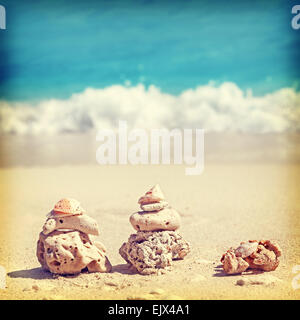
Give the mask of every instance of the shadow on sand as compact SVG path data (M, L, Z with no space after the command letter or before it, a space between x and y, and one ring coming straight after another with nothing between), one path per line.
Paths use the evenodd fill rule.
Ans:
M7 275L12 278L29 278L38 280L49 279L53 279L53 275L49 272L44 270L41 268L33 268L31 269L23 270L19 270L11 272L10 271ZM112 266L112 273L118 273L130 275L138 274L138 273L134 268L127 264L117 264L119 265ZM70 278L78 276L79 275L65 275L65 277ZM86 268L86 270L82 270L81 274L82 273L88 273Z
M42 269L43 268L37 267L39 268L34 268L26 270L20 270L11 272L7 274L9 277L14 278L29 278L38 280L47 279L53 279L53 277L51 273Z
M137 270L128 264L117 264L119 265L112 266L112 273L118 273L130 275L138 274Z
M215 277L229 277L229 276L233 277L237 276L241 276L241 274L226 274L223 269L222 265L219 265L215 267L215 271L216 273L212 276ZM264 273L263 271L254 269L251 269L251 270L244 272L243 271L243 275L255 275L259 274Z

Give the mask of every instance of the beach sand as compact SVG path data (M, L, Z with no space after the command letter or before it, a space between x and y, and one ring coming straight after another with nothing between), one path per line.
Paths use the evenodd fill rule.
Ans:
M85 164L18 166L0 168L1 194L0 264L7 269L7 288L0 290L0 299L219 299L300 299L300 289L295 290L292 286L293 278L297 275L292 272L293 267L300 264L300 192L299 188L300 174L300 165L296 163L261 161L246 162L240 161L219 163L212 161L206 161L203 174L199 176L186 176L184 165L156 166L102 166L95 164ZM47 213L61 197L70 197L78 199L89 215L97 220L100 228L99 240L107 246L108 256L113 266L112 272L108 274L96 273L83 273L77 276L55 276L41 269L36 257L36 243ZM182 216L182 225L179 231L191 245L191 253L183 260L174 262L172 271L162 275L143 276L132 272L118 253L120 247L134 231L129 222L129 215L139 209L137 199L155 183L160 184L168 201ZM225 275L220 267L220 257L228 248L248 239L276 239L284 252L279 267L273 272L244 274L231 276Z

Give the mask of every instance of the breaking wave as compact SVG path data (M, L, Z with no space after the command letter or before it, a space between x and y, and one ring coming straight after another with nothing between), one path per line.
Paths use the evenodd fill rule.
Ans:
M226 82L218 87L212 85L200 86L195 89L188 89L177 96L161 92L157 87L153 86L146 88L141 84L134 87L126 87L119 85L115 85L102 89L88 88L81 93L73 94L69 99L54 99L44 100L37 103L0 101L0 132L6 134L29 134L33 135L42 134L75 133L106 128L116 128L120 119L128 122L128 126L134 128L202 128L208 131L222 132L226 131L259 133L293 131L300 129L300 93L288 87L260 97L253 96L250 91L245 93L234 83Z

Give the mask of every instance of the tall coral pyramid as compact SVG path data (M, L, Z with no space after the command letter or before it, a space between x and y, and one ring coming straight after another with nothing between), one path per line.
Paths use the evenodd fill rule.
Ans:
M133 234L129 237L128 241L124 243L119 250L120 255L124 258L124 260L136 269L140 274L159 274L171 269L173 260L182 259L190 252L190 246L176 230L180 227L181 221L180 217L177 211L170 207L163 194L159 185L154 185L146 194L139 198L138 202L142 210L132 214L130 217L130 222L137 233Z

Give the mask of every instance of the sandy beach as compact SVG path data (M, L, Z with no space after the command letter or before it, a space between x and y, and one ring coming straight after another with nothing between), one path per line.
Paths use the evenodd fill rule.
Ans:
M296 290L292 288L292 281L296 274L292 273L292 268L300 263L300 224L299 220L300 204L299 188L300 174L300 165L296 163L261 161L249 163L238 162L226 163L206 161L203 174L199 176L186 176L182 165L158 166L101 166L96 164L43 166L14 166L0 169L1 185L1 229L0 262L7 270L7 288L0 291L0 299L221 299L300 299L300 289ZM100 240L105 244L113 268L111 273L83 273L77 276L55 276L42 270L36 258L36 243L47 213L61 197L72 197L78 199L89 215L97 220L100 228ZM129 222L129 215L138 210L137 199L155 183L160 184L170 204L180 212L182 219L182 225L179 231L191 245L191 253L183 260L174 262L172 271L160 276L144 276L132 272L117 251L134 231ZM273 272L244 274L231 276L225 275L220 266L220 257L228 248L248 239L276 239L284 251L279 267Z

